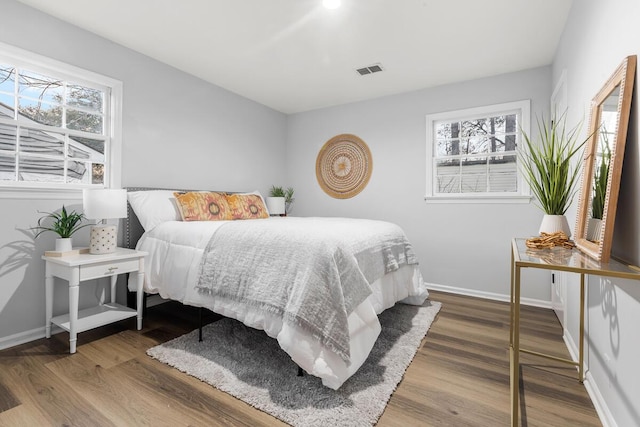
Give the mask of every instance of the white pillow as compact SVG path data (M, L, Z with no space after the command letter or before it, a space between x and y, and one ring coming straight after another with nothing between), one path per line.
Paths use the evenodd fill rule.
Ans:
M126 193L129 202L145 231L149 231L161 223L168 221L180 221L181 217L173 194L175 190L150 190L146 191L135 191Z

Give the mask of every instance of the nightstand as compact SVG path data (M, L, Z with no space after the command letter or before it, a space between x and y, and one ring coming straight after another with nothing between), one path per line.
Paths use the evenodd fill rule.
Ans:
M41 258L46 261L45 277L46 321L45 336L50 339L52 323L69 332L70 353L76 353L77 333L122 320L137 316L137 329L142 330L142 310L144 259L147 253L130 249L118 248L114 253L97 255L87 253L61 257L45 256ZM103 277L110 277L111 283L111 295L109 303L101 303L97 306L78 311L79 287L82 282ZM136 279L137 299L136 310L122 305L115 302L117 276L126 273L136 273L129 276ZM69 313L58 316L52 318L54 276L68 281L69 291Z

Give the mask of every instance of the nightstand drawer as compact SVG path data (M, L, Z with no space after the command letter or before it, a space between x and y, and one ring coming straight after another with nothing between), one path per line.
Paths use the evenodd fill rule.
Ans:
M134 271L137 271L139 267L139 262L138 258L133 260L111 261L106 261L102 263L93 264L84 266L80 266L80 281L103 277L107 277Z

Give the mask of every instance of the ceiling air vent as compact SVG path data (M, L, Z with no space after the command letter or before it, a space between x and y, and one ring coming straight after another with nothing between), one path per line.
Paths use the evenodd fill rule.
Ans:
M356 70L362 76L379 72L383 71L382 65L378 63L366 67L360 68Z

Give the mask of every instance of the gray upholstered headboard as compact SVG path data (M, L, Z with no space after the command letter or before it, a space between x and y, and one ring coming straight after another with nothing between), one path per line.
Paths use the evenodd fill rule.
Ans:
M135 213L129 203L127 201L127 216L124 220L124 236L123 247L128 248L135 249L137 242L145 231ZM139 191L162 190L185 191L198 191L196 190L172 189L165 188L143 187L124 187L128 192Z
M124 226L123 247L133 249L135 249L137 242L145 231L135 213L129 203L127 201L127 218L124 219ZM204 191L200 189L182 189L168 188L146 187L124 187L128 192L141 191L161 190L172 191ZM220 191L226 193L231 194L236 192L224 191ZM218 191L220 190L207 190L210 191Z

